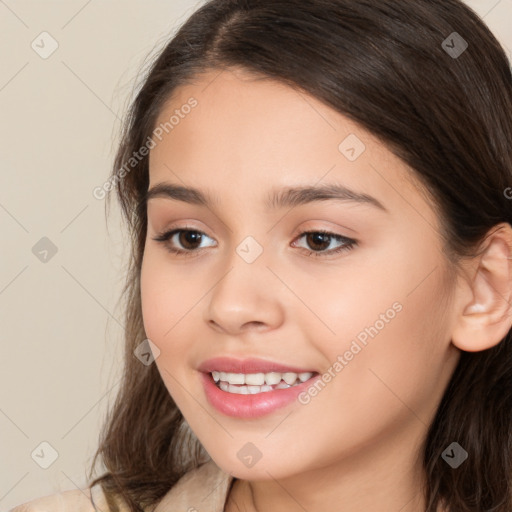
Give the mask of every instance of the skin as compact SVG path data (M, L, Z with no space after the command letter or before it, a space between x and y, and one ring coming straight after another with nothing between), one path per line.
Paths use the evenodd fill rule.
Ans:
M458 275L442 250L437 214L415 181L411 170L379 141L349 119L310 96L271 80L260 80L241 70L210 71L176 90L163 109L157 124L164 122L192 96L199 104L150 151L150 187L162 182L194 186L219 200L208 208L162 197L148 201L148 230L141 273L142 308L146 334L161 351L156 363L165 385L199 440L220 468L236 477L224 510L295 512L381 510L407 512L424 510L420 448L462 350L477 351L498 344L510 327L510 226L506 225L488 241L481 256L464 262ZM324 372L345 352L357 335L398 302L403 309L306 405L295 402L264 417L243 420L221 414L207 402L197 367L201 362L214 356L255 357ZM317 184L339 183L379 199L387 213L370 205L330 200L273 211L263 205L271 188ZM307 255L314 250L325 252L343 245L334 239L322 249L299 233L323 229L358 241L351 250L319 257ZM166 245L153 239L172 227L201 231L205 236L193 247L177 235ZM349 134L355 134L367 148L355 161L349 161L337 148ZM263 247L263 253L250 265L236 253L236 247L249 235ZM250 469L236 455L248 441L257 446L263 457ZM168 252L168 245L183 249L200 247L190 258Z

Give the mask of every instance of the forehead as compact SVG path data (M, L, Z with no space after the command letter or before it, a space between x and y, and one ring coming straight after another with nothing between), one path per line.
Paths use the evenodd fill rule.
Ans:
M239 69L211 70L195 77L188 83L177 88L161 110L154 128L161 128L155 146L150 152L150 186L164 181L193 183L214 192L228 187L231 192L236 189L243 195L245 189L249 195L264 188L330 182L335 182L379 196L391 208L425 208L426 197L419 188L419 182L406 164L387 149L383 143L356 123L305 92L274 80L258 76Z

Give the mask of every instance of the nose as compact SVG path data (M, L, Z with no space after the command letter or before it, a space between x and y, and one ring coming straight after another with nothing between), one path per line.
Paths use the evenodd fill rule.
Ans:
M238 261L234 258L231 266L216 283L208 297L207 306L204 311L205 319L209 326L218 331L232 335L238 335L248 331L264 331L278 328L283 323L284 313L283 303L281 299L283 292L282 284L269 269L262 259L249 264L238 257Z

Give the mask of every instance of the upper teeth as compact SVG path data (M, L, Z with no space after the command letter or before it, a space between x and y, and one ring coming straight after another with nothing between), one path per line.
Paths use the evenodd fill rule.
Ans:
M245 385L243 384L260 386L265 385L277 385L282 379L289 385L294 384L299 378L300 382L304 382L313 376L313 372L295 373L291 372L281 373L277 372L261 373L248 374L213 371L212 375L215 382L222 381L232 384Z

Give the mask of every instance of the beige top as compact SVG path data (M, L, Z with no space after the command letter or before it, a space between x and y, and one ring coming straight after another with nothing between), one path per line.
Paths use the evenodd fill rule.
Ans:
M152 512L223 512L233 478L232 476L222 471L211 459L206 463L185 474L159 502ZM109 512L109 508L100 485L98 484L89 489L65 491L36 499L15 507L9 512ZM128 508L123 507L119 512L128 512Z

